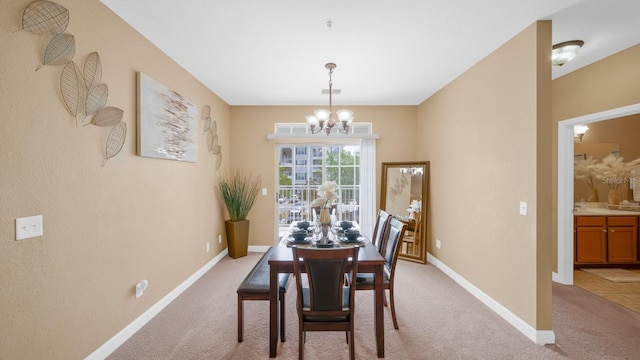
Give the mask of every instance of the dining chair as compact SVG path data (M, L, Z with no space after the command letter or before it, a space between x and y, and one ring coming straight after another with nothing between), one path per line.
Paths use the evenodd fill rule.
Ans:
M354 334L355 287L344 283L345 275L356 276L359 246L327 249L307 248L292 247L293 255L294 275L296 280L297 296L297 309L299 320L299 359L304 359L304 345L307 331L345 331L346 340L349 345L349 351L350 359L355 359ZM306 282L302 279L306 272Z
M400 248L399 244L408 225L392 216L388 223L388 230L382 240L383 250L381 253L385 261L383 275L384 289L389 291L390 305L394 328L399 329L396 317L394 295L394 285L395 269ZM374 275L368 274L357 274L355 284L357 290L374 290ZM384 299L386 307L386 295Z
M382 241L385 236L385 232L388 231L388 225L390 218L391 220L391 215L384 210L380 209L377 216L372 238L372 244L377 248L379 253L382 255L383 246Z

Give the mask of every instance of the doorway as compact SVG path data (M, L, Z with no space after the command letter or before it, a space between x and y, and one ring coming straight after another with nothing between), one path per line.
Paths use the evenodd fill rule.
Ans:
M557 273L553 273L553 281L567 285L573 285L574 280L573 265L574 260L573 235L573 189L574 185L573 178L574 147L573 126L580 124L587 124L640 113L640 103L601 112L564 120L558 122L558 172L557 205L558 212L557 255L558 260Z

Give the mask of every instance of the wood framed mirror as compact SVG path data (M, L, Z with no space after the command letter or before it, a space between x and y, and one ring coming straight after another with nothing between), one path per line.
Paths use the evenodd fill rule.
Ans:
M426 263L427 218L429 205L428 191L429 171L429 161L408 161L406 162L382 162L382 174L380 208L404 222L408 225L404 236L399 245L400 249L399 258L420 263Z

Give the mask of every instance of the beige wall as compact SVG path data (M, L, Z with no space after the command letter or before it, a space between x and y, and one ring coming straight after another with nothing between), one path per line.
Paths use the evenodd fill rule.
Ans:
M550 132L550 70L551 26L549 22L538 22L526 29L420 105L418 115L418 156L431 161L431 224L429 250L437 258L534 328L540 330L551 330L551 277L549 228L551 199L549 195L551 185ZM519 201L528 201L528 216L518 215ZM441 250L434 246L435 238L441 240Z
M141 71L180 93L198 106L211 105L223 149L229 149L229 107L120 19L97 0L84 1L56 0L70 11L70 24L67 31L76 37L75 63L81 64L90 52L99 51L103 71L102 82L109 86L108 105L123 109L128 132L126 142L120 154L102 166L106 129L93 126L78 127L62 105L59 92L60 66L47 66L35 72L47 37L26 32L13 32L21 27L22 11L32 0L2 1L0 40L0 209L0 359L80 359L86 357L181 283L224 249L225 244L218 245L217 234L223 232L221 208L214 192L215 159L207 154L202 121L198 121L198 162L190 163L136 157L136 72ZM15 242L15 218L43 214L45 236ZM135 299L133 286L144 278L150 283L143 297ZM204 248L209 240L213 249L207 254Z
M268 195L259 197L248 216L251 221L249 245L270 245L274 243L276 230L275 215L275 195L277 170L276 141L267 139L266 135L274 132L274 123L297 123L304 122L304 116L312 113L318 106L233 106L231 110L231 163L235 166L253 171L262 176L262 186L268 188ZM381 162L390 161L419 160L415 158L416 135L414 130L416 125L416 106L353 106L343 105L354 112L355 122L372 122L374 132L380 135L376 145L376 172L369 175L375 177L377 188L376 194L380 193ZM334 140L318 133L316 143ZM269 214L264 216L255 214ZM278 140L286 143L286 140Z

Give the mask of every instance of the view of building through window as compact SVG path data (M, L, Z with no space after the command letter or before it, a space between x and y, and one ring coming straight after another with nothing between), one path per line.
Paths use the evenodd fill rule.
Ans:
M360 145L315 145L301 144L299 145L280 145L279 150L278 214L280 227L286 229L292 221L307 220L314 220L309 204L316 198L316 189L326 181L335 181L338 185L338 199L334 204L336 219L341 220L348 220L359 221L360 185Z

